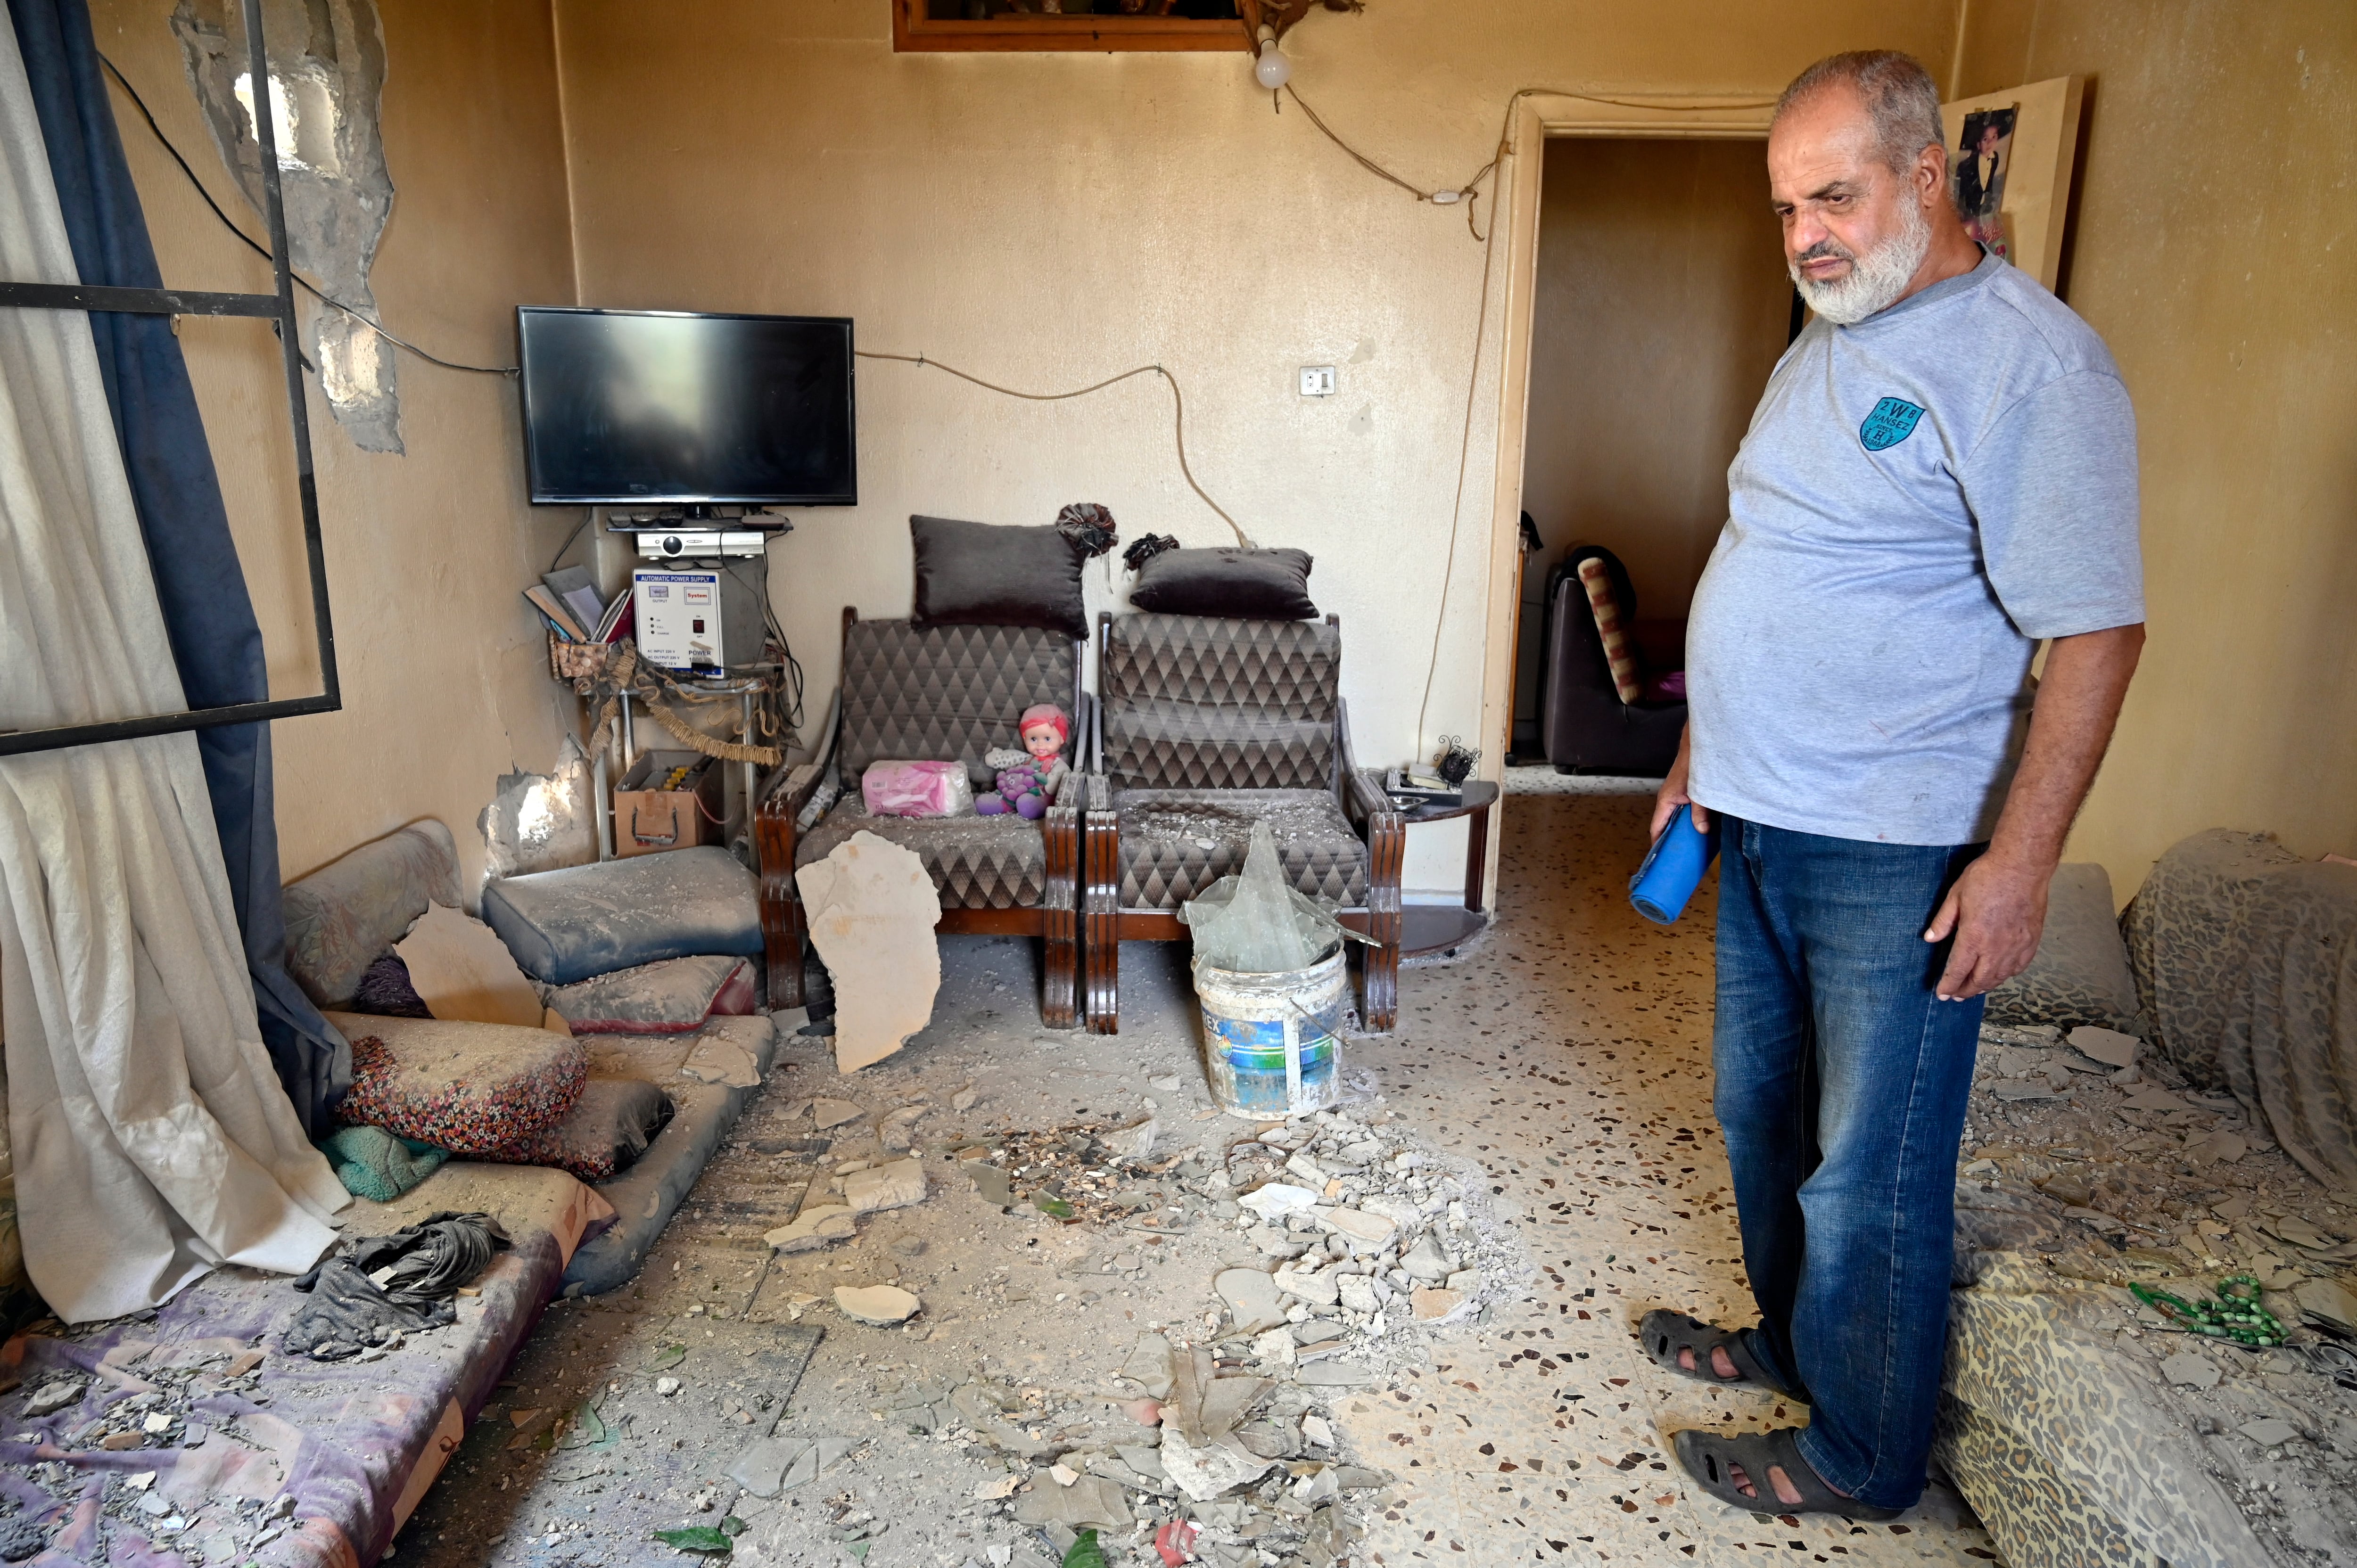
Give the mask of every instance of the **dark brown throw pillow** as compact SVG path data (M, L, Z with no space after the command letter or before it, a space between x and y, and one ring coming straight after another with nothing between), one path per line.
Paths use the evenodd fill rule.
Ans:
M1082 556L1058 527L997 525L913 515L910 520L915 560L915 587L911 623L918 627L961 624L1044 628L1083 639L1088 631L1082 590Z
M1131 607L1153 612L1246 619L1293 620L1315 618L1318 613L1308 592L1307 580L1314 564L1308 553L1294 548L1253 549L1219 547L1162 551L1145 562L1128 596Z

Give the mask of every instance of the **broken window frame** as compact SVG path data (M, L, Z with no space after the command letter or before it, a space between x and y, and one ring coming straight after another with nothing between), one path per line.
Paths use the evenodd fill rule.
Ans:
M87 724L0 732L0 757L342 709L315 476L273 114L252 115L259 147L265 224L275 291L264 295L0 281L0 308L64 309L148 315L242 317L271 321L281 349L323 691L309 696L221 705ZM259 0L241 0L254 80L270 81Z

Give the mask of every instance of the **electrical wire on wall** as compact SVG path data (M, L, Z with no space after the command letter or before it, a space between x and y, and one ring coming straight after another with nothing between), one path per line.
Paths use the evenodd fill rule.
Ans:
M265 261L273 260L269 249L245 233L217 201L188 162L161 127L148 105L119 68L102 52L99 59L135 105L155 138L183 172L206 206L231 234ZM331 296L289 266L289 275L294 283L326 306L343 313L398 349L429 363L449 370L474 373L512 375L520 373L517 366L483 366L464 364L441 358L399 337L364 313Z
M938 370L992 392L1025 401L1044 402L1062 401L1083 396L1146 373L1159 374L1168 385L1174 401L1174 439L1178 467L1189 489L1230 527L1241 546L1254 549L1254 543L1232 515L1207 493L1193 476L1184 444L1184 397L1177 376L1161 364L1143 365L1072 391L1045 393L1028 392L995 383L927 356L862 350L855 351L859 358L896 361Z

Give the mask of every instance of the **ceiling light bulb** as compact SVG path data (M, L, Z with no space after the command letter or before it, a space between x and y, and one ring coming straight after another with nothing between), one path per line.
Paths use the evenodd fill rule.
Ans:
M1254 66L1254 75L1260 86L1273 91L1284 86L1290 77L1290 63L1279 50L1273 28L1264 25L1260 30L1258 57Z

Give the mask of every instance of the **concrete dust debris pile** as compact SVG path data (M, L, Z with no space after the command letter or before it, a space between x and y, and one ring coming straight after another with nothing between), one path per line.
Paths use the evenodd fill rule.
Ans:
M1150 1118L1126 1128L1072 1126L1040 1131L1006 1133L985 1143L968 1144L956 1152L959 1164L985 1200L1004 1208L1027 1204L1033 1212L1067 1223L1114 1225L1129 1219L1143 1228L1177 1230L1177 1224L1158 1223L1177 1187L1189 1171L1200 1176L1205 1168L1182 1153L1154 1162L1148 1160L1159 1124Z
M942 974L934 930L941 913L938 895L919 854L865 831L855 833L823 859L801 867L794 873L811 937L832 978L836 1002L835 1050L838 1070L848 1074L892 1054L929 1022Z

